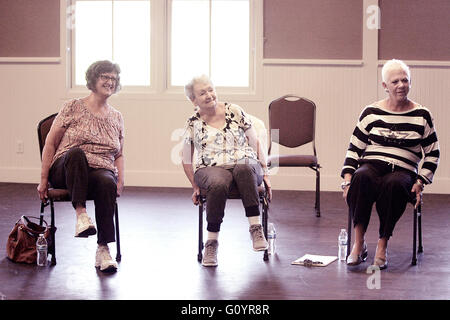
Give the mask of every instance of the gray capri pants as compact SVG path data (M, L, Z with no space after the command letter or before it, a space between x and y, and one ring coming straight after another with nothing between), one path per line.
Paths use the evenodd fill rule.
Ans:
M259 204L258 186L263 182L263 172L261 166L257 160L248 159L245 163L240 163L230 166L213 166L201 168L196 171L194 175L194 181L200 189L206 190L207 202L206 210L207 230L211 232L219 232L221 224L223 220L226 201L234 182L241 196L246 215L247 217L260 215Z

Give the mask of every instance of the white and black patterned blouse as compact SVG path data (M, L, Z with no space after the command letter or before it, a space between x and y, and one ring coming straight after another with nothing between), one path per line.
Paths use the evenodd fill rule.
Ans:
M225 123L223 127L219 129L209 126L206 122L202 120L198 111L193 114L186 122L186 131L184 137L185 143L194 145L195 152L194 157L194 171L206 166L221 166L232 165L245 158L257 159L257 155L249 145L245 133L252 125L251 120L241 107L235 104L225 103Z

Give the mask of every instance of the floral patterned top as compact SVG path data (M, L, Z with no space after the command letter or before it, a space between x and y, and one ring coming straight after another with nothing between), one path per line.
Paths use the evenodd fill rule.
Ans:
M202 120L198 111L193 114L186 122L186 129L184 137L184 142L188 144L193 144L195 149L194 160L194 172L203 167L214 166L223 166L234 165L240 160L248 158L257 160L257 154L249 145L245 133L252 125L251 120L241 107L235 104L225 103L225 123L223 128L219 129L209 126L206 122Z
M115 159L120 156L121 148L121 143L124 136L124 125L121 113L112 107L110 107L108 113L103 116L98 116L91 113L81 99L74 99L65 103L52 124L66 129L63 136L52 160L52 164L70 149L74 147L80 147L85 153L89 166L93 168L103 168L111 170L117 174L117 169L114 165Z

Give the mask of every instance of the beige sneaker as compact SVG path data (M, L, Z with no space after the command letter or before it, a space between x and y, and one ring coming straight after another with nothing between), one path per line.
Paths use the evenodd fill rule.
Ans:
M249 229L250 234L253 244L253 249L256 251L262 251L268 249L269 245L265 238L261 224L254 224L256 225L251 225Z
M87 237L91 235L95 235L96 233L96 229L91 219L88 215L87 213L83 213L77 217L76 228L75 237Z
M99 245L97 249L95 267L100 269L100 271L107 272L114 272L116 271L118 267L117 263L113 260L110 254L108 246L103 245Z
M202 261L202 266L213 267L218 265L217 257L218 243L218 241L217 240L207 240L206 245L205 243L204 255Z

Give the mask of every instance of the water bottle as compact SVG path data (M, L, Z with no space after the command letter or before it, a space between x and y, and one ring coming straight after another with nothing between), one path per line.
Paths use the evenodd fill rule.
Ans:
M276 231L275 227L273 223L269 223L268 226L268 241L269 243L268 254L272 255L275 254L275 245L276 235Z
M46 239L45 240L44 234L40 234L38 238L36 243L37 257L37 265L40 266L46 266L47 264L47 257L48 245Z
M346 229L341 229L338 239L339 250L338 255L340 261L345 261L346 259L347 249L347 245L348 235Z

